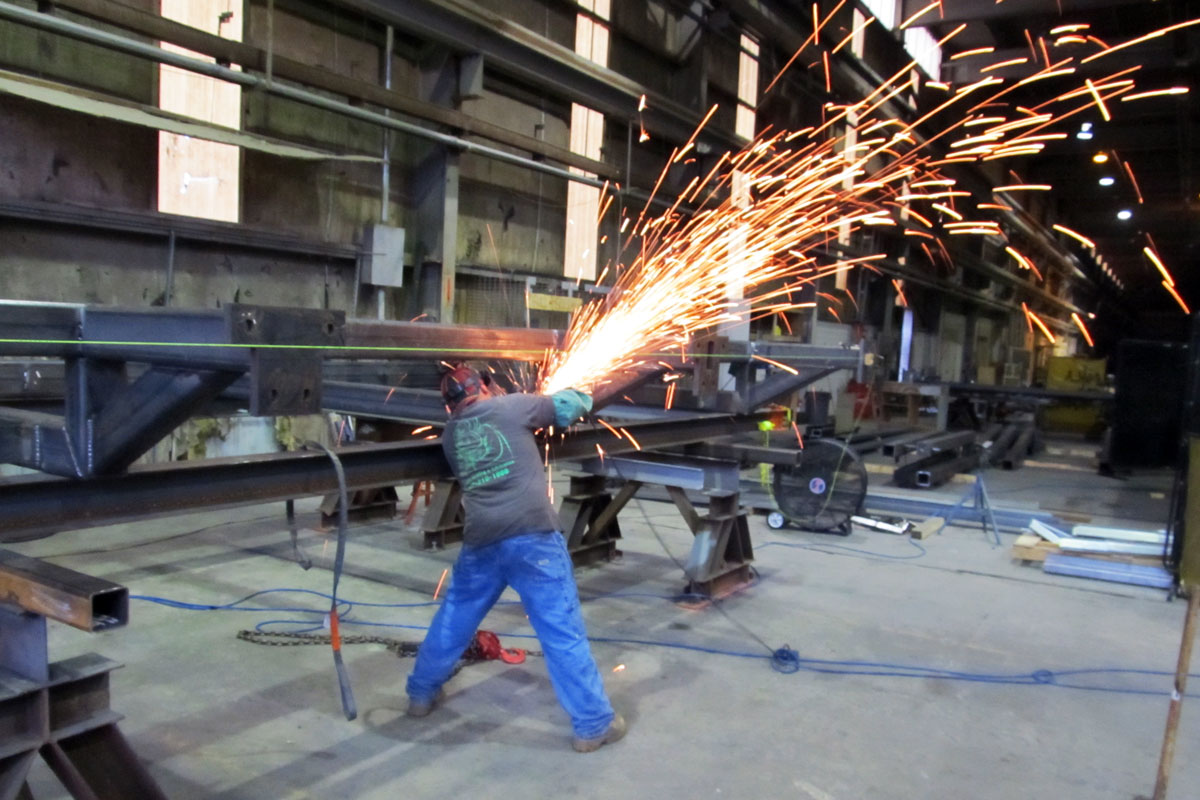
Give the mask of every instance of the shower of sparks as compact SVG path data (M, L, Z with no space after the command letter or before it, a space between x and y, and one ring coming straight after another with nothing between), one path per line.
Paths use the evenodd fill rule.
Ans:
M954 266L941 240L948 236L984 236L994 238L1035 281L1044 280L1031 259L1012 247L997 221L965 218L957 199L978 208L1010 214L1010 204L970 201L973 195L941 170L944 165L1010 159L1041 152L1047 142L1066 139L1069 118L1096 108L1107 119L1113 99L1139 99L1156 93L1134 93L1133 68L1087 78L1074 77L1076 66L1200 21L1196 19L1113 46L1096 40L1096 53L1051 61L1043 39L1040 54L1030 35L1031 65L1046 64L1021 79L986 75L966 85L940 84L944 99L911 123L895 119L887 105L910 88L911 61L858 102L826 105L823 123L800 131L766 130L742 150L698 160L697 136L717 110L713 106L689 141L670 155L641 214L621 221L622 252L632 255L629 263L615 263L610 291L573 312L562 349L548 354L536 388L547 393L573 386L593 394L619 394L622 386L649 371L664 371L660 359L690 359L693 337L803 307L801 289L820 278L860 267L877 271L881 254L848 259L826 254L826 246L866 226L893 226L907 236L933 240L920 246L931 262ZM798 59L808 45L823 49L815 64L824 65L828 46L820 36L824 22L814 17L814 31L762 93L771 91ZM1029 109L1004 99L1012 90L1041 81L1051 98ZM993 195L1049 191L1050 184L1026 183L1010 170L1016 181L993 188ZM655 216L648 211L662 186L684 186L668 210ZM1051 343L1057 340L1040 317L1023 305L1031 331L1036 325ZM1091 247L1089 238L1057 224L1055 229ZM991 53L991 47L954 54L950 60ZM912 14L907 23L941 6L935 1ZM981 67L984 72L1019 63L1012 59ZM966 27L960 26L937 42L942 46ZM1172 282L1163 283L1183 306ZM1124 161L1125 170L1137 189L1131 167ZM1086 28L1062 26L1059 34ZM631 437L606 425L615 436Z

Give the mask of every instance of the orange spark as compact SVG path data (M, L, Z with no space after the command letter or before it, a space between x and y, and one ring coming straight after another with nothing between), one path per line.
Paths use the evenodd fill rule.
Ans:
M898 26L898 30L905 30L918 19L934 9L940 6L942 0L935 0L911 15ZM813 5L815 9L816 4Z
M1155 251L1148 247L1144 247L1143 252L1159 271L1162 275L1165 283L1172 287L1175 285L1175 281Z
M933 203L932 207L954 218L959 221L963 221L963 217L960 213L949 207L939 203Z
M791 427L796 437L799 447L802 451L804 448L804 442L801 433L794 420L791 423Z
M1020 57L1016 58L994 63L981 68L980 69L981 73L1026 63L1029 61L1028 57Z
M1072 312L1071 317L1082 334L1090 347L1096 346L1091 335L1083 321L1076 312Z
M1111 121L1111 115L1101 96L1090 79L1085 79L1085 84L1094 98L1095 102L1101 113L1105 121Z
M642 449L640 445L634 437L630 434L628 430L623 427L619 428L621 433L635 448L635 449L640 451Z
M768 364L776 367L794 375L798 375L800 373L796 369L780 362L756 354L752 354L751 358Z
M1128 176L1135 191L1139 204L1144 204L1144 198L1140 190L1140 187L1131 167L1128 161L1122 161L1123 166L1125 171Z
M1095 249L1096 245L1092 240L1073 230L1065 226L1058 224L1052 224L1053 229L1065 234L1077 240L1090 249Z
M1116 52L1156 38L1162 37L1169 32L1190 26L1200 24L1200 19L1194 19L1167 27L1117 45L1109 47L1083 59L1080 63L1085 64Z
M1187 94L1189 91L1189 87L1171 87L1171 88L1142 92L1127 95L1121 98L1121 102L1127 102L1161 96L1178 95Z
M981 47L960 52L949 57L949 61L953 61L972 56L986 54L994 52L995 48L991 46Z
M449 569L447 568L442 572L434 592L433 595L433 599L437 599L439 595L441 589L449 571Z
M1050 331L1038 315L1032 311L1027 311L1028 316L1032 321L1042 332L1051 343L1056 343L1057 339Z
M1172 296L1183 310L1185 314L1190 314L1190 309L1173 285L1169 284L1165 280L1162 285Z

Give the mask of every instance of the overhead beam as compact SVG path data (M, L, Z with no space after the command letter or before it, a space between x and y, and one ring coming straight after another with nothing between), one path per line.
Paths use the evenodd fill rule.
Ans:
M274 77L329 91L355 101L364 102L445 127L461 135L480 137L611 179L618 179L621 173L616 167L575 154L570 151L457 111L437 106L380 86L344 76L322 67L308 65L249 44L220 37L113 0L55 0L54 6L157 40L166 41L229 64L238 64L246 69L265 74L269 70Z
M941 13L934 11L922 18L921 24L953 26L961 23L994 21L1021 18L1023 22L1043 17L1049 17L1069 23L1073 14L1093 13L1111 8L1137 4L1144 4L1145 0L1008 0L999 4L994 0L956 0L945 4ZM902 0L900 20L904 20L928 5L928 0Z
M341 5L350 7L369 17L457 51L482 54L487 65L564 99L579 102L626 122L642 121L647 129L673 142L683 142L691 136L707 109L690 109L619 73L599 65L562 46L516 24L504 16L463 0L341 0ZM740 149L745 143L733 133L709 127L700 132L697 141L720 149ZM644 94L649 101L645 110L638 112L639 100Z

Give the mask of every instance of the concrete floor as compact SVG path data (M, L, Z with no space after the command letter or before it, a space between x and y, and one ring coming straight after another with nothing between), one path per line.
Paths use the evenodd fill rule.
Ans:
M905 538L858 530L847 537L767 529L760 516L750 520L761 581L712 608L688 611L667 599L682 588L682 574L671 558L686 559L691 537L672 505L635 501L622 516L624 560L577 573L590 633L597 638L651 640L754 654L749 658L634 643L598 642L592 645L614 701L632 723L626 741L585 756L569 750L569 727L537 658L517 667L494 662L465 668L448 686L448 701L425 721L404 717L403 679L410 665L376 645L350 646L346 653L361 716L351 723L342 717L328 647L263 647L236 640L237 631L271 619L320 619L291 611L186 611L134 600L128 628L90 635L52 623L52 659L95 651L128 665L114 674L113 707L128 716L122 728L170 798L268 798L527 797L946 798L1129 798L1152 789L1166 712L1169 677L1125 674L1077 675L1058 679L1090 686L1155 691L1150 695L958 680L771 670L765 646L791 645L806 659L917 665L972 673L1015 675L1086 668L1174 670L1185 604L1165 601L1163 592L1051 575L1011 561L1006 547L994 548L978 528L951 528L917 546ZM301 539L319 566L306 572L290 561L281 505L191 515L126 526L61 534L13 548L125 584L132 593L216 605L276 586L329 591L330 537L307 530ZM1167 475L1157 474L1120 482L1095 476L1086 465L1091 452L1067 442L1019 471L985 473L994 503L1084 512L1154 529L1165 520ZM424 603L456 552L424 553L417 529L396 522L354 528L340 594L353 602ZM1195 797L1200 783L1200 699L1185 705L1171 798ZM357 607L350 620L423 626L433 608ZM520 605L498 606L485 624L498 632L528 633ZM323 607L315 596L270 594L253 601L262 608ZM40 765L32 785L38 800L67 796ZM348 631L419 640L421 630L346 626ZM315 501L299 504L311 525Z

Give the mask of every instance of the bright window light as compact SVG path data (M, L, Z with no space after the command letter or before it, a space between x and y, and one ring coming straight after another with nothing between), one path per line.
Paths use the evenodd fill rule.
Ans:
M1098 179L1099 185L1107 187L1113 185L1115 181L1114 177L1108 176L1104 176Z
M169 132L159 132L158 163L158 210L162 212L232 222L240 221L240 147ZM241 126L241 86L165 64L158 67L159 108L237 131ZM244 25L242 0L160 0L161 17L240 42ZM210 62L214 60L163 41L161 49Z
M942 60L942 52L937 43L937 39L925 28L914 27L904 30L904 45L906 50L913 59L923 69L930 79L936 81L940 80L940 68Z
M888 30L893 29L897 23L897 4L896 0L861 0L862 3L877 20L881 24Z
M569 278L594 280L597 273L597 243L599 222L598 218L601 199L599 189L572 180L567 187L567 215L564 247L565 251L564 276ZM601 112L573 102L572 106L569 147L571 151L596 160L601 158L604 133L604 118ZM575 52L600 66L607 66L609 39L608 26L590 16L577 14ZM582 0L581 6L603 20L609 19L611 0ZM574 172L595 177L575 168L569 168Z
M1127 209L1121 209L1117 214L1117 218L1122 221L1129 220L1132 216L1132 212Z
M737 135L749 140L754 138L756 117L755 109L758 101L759 65L759 44L752 38L744 34L740 38L741 51L739 56L738 99L735 122L735 131Z

